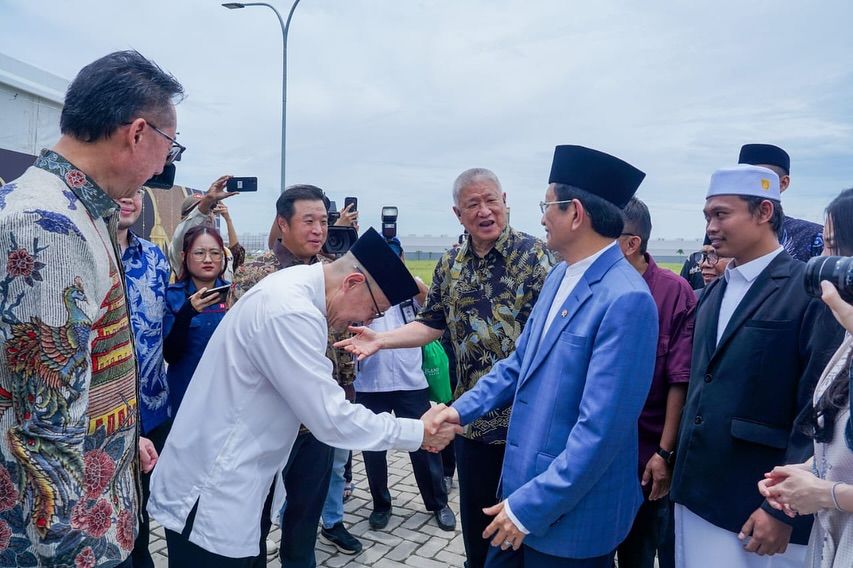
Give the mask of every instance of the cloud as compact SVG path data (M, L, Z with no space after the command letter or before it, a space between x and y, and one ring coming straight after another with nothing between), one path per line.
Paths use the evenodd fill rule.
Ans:
M711 4L647 2L568 3L555 0L394 1L390 0L302 0L294 16L288 45L288 183L311 182L325 188L341 203L346 195L358 195L365 225L378 224L380 205L398 204L402 233L456 234L460 227L449 211L451 182L460 171L474 165L494 169L508 192L514 226L540 235L538 204L544 193L553 145L576 142L617 154L649 174L638 195L651 207L657 237L693 237L701 233L704 190L713 169L734 162L742 142L764 141L782 144L792 155L793 188L785 195L786 212L819 221L826 203L853 180L853 113L848 102L853 94L853 47L847 39L853 6L839 0L814 7L793 1L748 3L725 0ZM180 78L190 95L179 107L180 139L189 149L179 167L178 181L203 189L222 172L259 176L262 193L234 198L230 206L239 231L262 232L268 228L279 186L281 83L281 34L275 16L265 7L230 11L211 1L96 1L29 3L0 0L4 23L0 51L69 78L85 63L111 50L135 47ZM275 1L285 15L290 3Z

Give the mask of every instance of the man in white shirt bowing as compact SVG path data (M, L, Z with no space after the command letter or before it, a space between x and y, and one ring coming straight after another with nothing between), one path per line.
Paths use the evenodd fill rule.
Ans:
M393 449L413 451L423 447L435 451L447 445L459 428L445 428L434 435L427 432L422 421L375 414L345 400L344 392L331 377L332 364L325 356L328 328L343 329L351 322L369 322L384 310L417 294L419 289L406 267L372 228L357 241L349 253L332 263L297 266L269 275L239 300L216 329L193 377L151 481L150 515L165 527L170 567L250 567L259 551L261 510L273 479L277 486L273 511L280 511L284 498L279 475L302 422L322 441L339 448L376 450Z

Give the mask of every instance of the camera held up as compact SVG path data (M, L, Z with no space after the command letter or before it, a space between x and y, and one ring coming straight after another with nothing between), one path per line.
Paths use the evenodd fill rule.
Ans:
M847 302L853 302L853 257L833 256L822 256L813 258L808 261L804 275L804 284L808 294L815 297L821 297L822 293L820 282L826 280L837 288L841 297Z

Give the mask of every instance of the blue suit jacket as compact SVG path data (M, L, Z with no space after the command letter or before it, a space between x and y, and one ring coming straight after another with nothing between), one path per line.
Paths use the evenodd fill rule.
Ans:
M502 474L502 492L517 519L530 531L524 544L550 555L573 558L588 558L609 553L627 536L642 499L636 468L638 452L638 418L649 391L655 362L658 327L656 306L644 281L616 246L605 251L587 270L544 335L542 328L567 267L564 262L552 270L512 355L497 364L454 404L464 425L490 410L513 402Z

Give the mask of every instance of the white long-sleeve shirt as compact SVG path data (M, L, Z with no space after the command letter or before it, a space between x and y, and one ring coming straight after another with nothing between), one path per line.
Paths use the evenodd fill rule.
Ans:
M422 445L423 425L419 420L397 419L386 413L378 415L345 400L344 392L332 378L332 364L325 356L327 329L323 267L320 263L308 266L297 266L272 274L251 289L229 311L213 335L191 381L151 480L150 515L165 527L180 533L193 506L199 501L190 541L211 552L234 558L258 555L260 515L272 481L277 480L275 512L285 499L278 475L285 465L301 422L320 440L337 448L373 450L399 449L413 452Z

